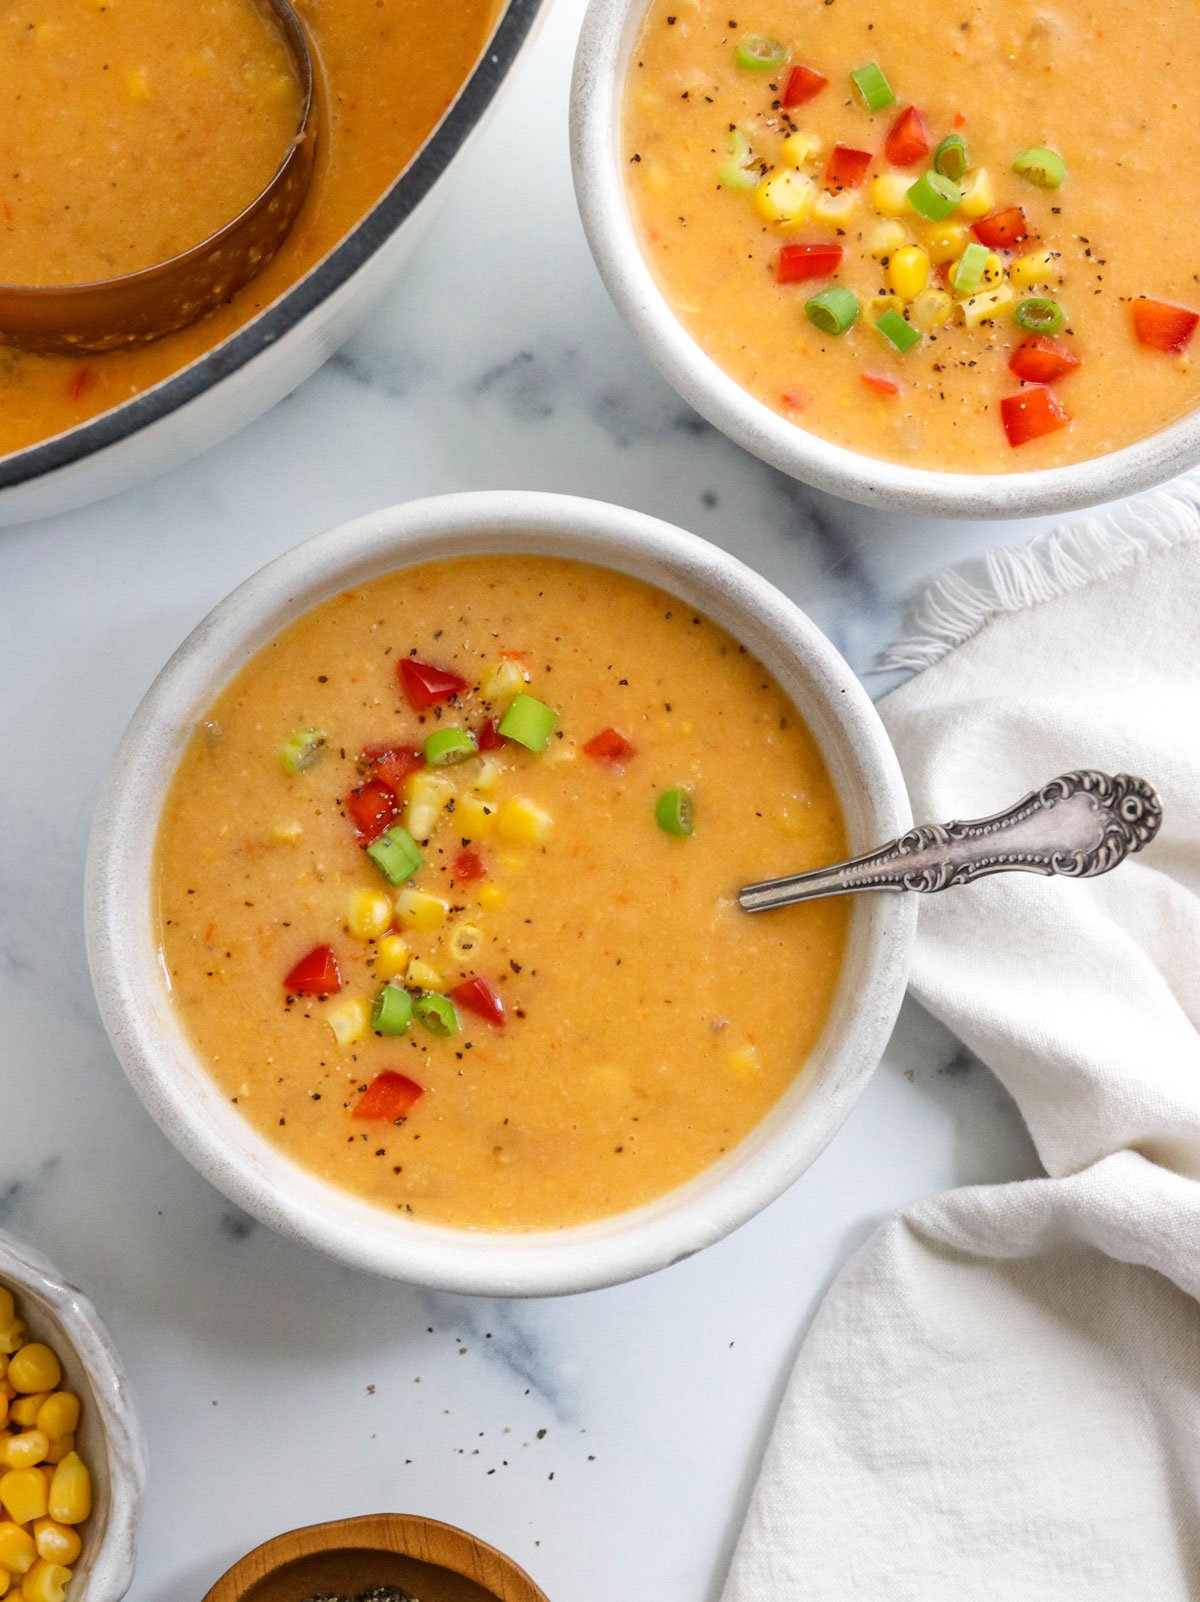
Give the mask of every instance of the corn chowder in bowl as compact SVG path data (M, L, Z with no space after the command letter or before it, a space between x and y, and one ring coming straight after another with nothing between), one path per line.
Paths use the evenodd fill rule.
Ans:
M148 1106L190 1157L243 1206L354 1263L460 1290L521 1293L575 1289L645 1272L720 1236L777 1194L831 1136L879 1055L902 991L912 915L904 906L820 904L757 920L736 908L737 888L771 872L839 857L904 823L903 791L885 735L857 682L811 624L768 585L704 543L630 512L557 497L497 494L418 503L324 536L275 563L224 603L166 669L130 729L97 823L89 876L89 939L98 995L116 1049Z

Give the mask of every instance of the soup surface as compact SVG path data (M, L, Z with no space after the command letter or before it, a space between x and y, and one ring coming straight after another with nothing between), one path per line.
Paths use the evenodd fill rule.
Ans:
M624 575L564 561L485 556L408 569L349 590L303 616L247 664L191 738L166 802L157 843L157 913L173 1001L220 1085L256 1129L307 1168L383 1207L433 1223L489 1230L559 1227L629 1209L691 1178L747 1134L800 1073L830 1009L845 942L847 909L836 899L751 918L733 900L741 884L844 855L844 822L813 738L789 701L752 655L684 603Z
M425 0L294 0L308 31L318 82L318 145L312 186L294 228L276 257L248 286L198 324L140 349L84 358L30 354L0 346L0 455L33 444L124 402L200 357L258 314L329 253L398 177L452 102L483 49L499 11L499 0L459 0L450 8ZM82 48L84 0L63 0L52 7L60 56ZM27 6L7 5L0 34L0 67L13 74L20 30L6 21L35 15ZM216 79L210 105L224 105L229 90ZM37 16L49 7L49 0L38 0ZM0 198L0 217L5 218L6 195Z
M630 67L624 114L629 197L647 258L678 318L718 364L746 389L801 427L863 453L944 471L1029 470L1098 456L1139 439L1194 409L1200 396L1200 370L1189 348L1200 300L1193 220L1200 209L1200 114L1192 80L1200 49L1200 9L1190 0L943 0L918 8L896 0L757 0L732 8L707 0L652 0Z
M164 7L160 0L119 0L112 4L63 5L62 0L23 0L0 15L0 115L9 172L0 239L0 282L30 285L75 284L113 277L162 262L201 242L240 213L267 186L299 128L302 106L299 82L285 41L261 0L195 0L183 7Z

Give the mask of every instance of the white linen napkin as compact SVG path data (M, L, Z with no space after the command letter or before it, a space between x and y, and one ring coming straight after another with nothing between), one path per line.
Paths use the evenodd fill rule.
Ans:
M1156 842L1107 877L1075 882L1005 874L924 901L911 989L997 1074L1021 1107L1048 1178L958 1190L913 1204L882 1228L835 1280L800 1351L735 1557L723 1602L917 1602L1173 1602L1200 1597L1200 691L1200 490L1184 483L1018 551L995 553L982 587L951 575L929 595L920 634L892 658L921 671L881 704L921 822L986 815L1063 771L1087 767L1141 774L1161 789L1165 822Z

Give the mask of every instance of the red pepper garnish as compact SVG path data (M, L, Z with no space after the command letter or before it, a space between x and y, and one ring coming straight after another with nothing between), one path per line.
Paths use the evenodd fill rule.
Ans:
M352 1113L353 1118L363 1120L397 1122L405 1118L424 1092L422 1087L408 1077L393 1070L383 1070L371 1083L361 1096Z
M1013 248L1029 238L1028 225L1022 208L1015 206L994 213L973 224L973 231L979 241L991 250L1001 251Z
M360 765L367 769L371 777L380 779L396 793L401 792L408 777L424 765L424 755L420 752L409 748L380 743L365 746L359 758Z
M458 882L470 882L486 876L487 871L486 866L478 853L473 850L465 848L457 853L452 864L452 877Z
M1029 441L1058 430L1068 425L1070 418L1051 391L1043 386L1034 386L1015 395L1004 397L1000 403L1001 418L1009 444L1015 448Z
M1065 346L1043 335L1032 335L1024 340L1012 353L1008 365L1011 370L1022 382L1044 384L1052 383L1077 369L1081 365L1080 358Z
M814 69L802 64L792 66L782 97L782 107L789 108L805 103L815 97L828 83L828 79Z
M496 1027L503 1027L507 1021L502 1000L494 988L483 978L475 977L463 982L451 992L452 999L465 1009L474 1013Z
M603 730L586 742L583 749L586 754L596 760L616 766L622 766L635 755L635 748L617 729L609 727Z
M864 384L876 393L888 397L896 397L902 393L902 385L897 381L885 375L875 372L864 370L859 374Z
M400 805L394 790L380 779L371 779L345 797L344 805L361 843L369 844L380 837L395 821L400 811Z
M402 658L397 665L397 673L404 692L414 710L425 710L468 689L468 681L452 671L408 658Z
M822 242L786 244L781 248L776 265L777 281L782 284L794 283L816 278L827 277L834 273L841 262L844 254L842 245Z
M314 948L296 963L284 980L284 987L287 993L294 995L316 996L337 994L341 989L343 981L335 954L330 946L322 945Z
M932 146L928 127L921 111L916 106L910 106L900 113L888 133L885 145L885 154L890 162L898 166L907 166L925 158Z
M842 190L859 187L873 159L872 152L836 144L831 153L825 175L826 186L831 189Z
M84 364L75 371L70 384L68 393L70 400L78 402L92 386L95 380L95 373L93 368Z
M483 723L476 733L476 739L477 749L481 752L486 752L501 747L505 742L500 734L497 723L490 719Z
M1140 296L1131 303L1131 311L1136 337L1143 344L1169 354L1178 354L1187 346L1200 319L1200 314L1186 307Z

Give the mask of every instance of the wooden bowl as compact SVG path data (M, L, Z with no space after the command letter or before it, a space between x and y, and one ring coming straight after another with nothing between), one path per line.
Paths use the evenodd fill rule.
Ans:
M542 1591L518 1565L496 1549L456 1527L417 1515L379 1514L321 1524L282 1534L251 1552L231 1568L209 1592L203 1602L304 1602L309 1597L327 1595L353 1597L372 1587L392 1585L404 1589L420 1602L549 1602Z

